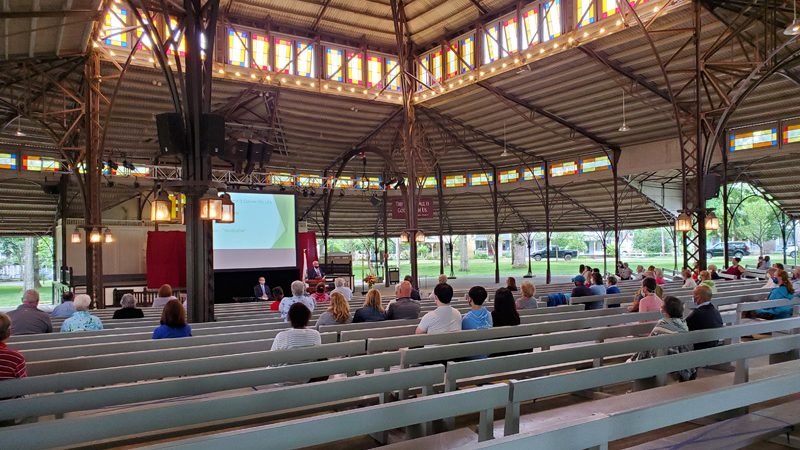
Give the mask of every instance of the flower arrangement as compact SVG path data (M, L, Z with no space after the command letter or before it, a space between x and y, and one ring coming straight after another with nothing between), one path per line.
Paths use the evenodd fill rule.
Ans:
M371 288L375 285L377 281L377 277L372 274L370 274L365 277L363 281Z

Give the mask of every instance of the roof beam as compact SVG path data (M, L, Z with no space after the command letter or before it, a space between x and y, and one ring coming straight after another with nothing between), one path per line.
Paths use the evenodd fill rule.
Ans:
M88 10L66 10L40 11L38 6L39 2L35 0L34 6L32 11L16 12L0 12L0 19L42 18L66 18L68 17L82 19L92 19L99 16L96 11Z
M312 31L316 32L318 29L321 20L330 3L331 0L325 0L319 12L315 18L314 22L311 28Z
M401 112L403 111L403 107L397 109L378 124L378 125L365 135L357 142L353 144L350 148L346 150L338 157L329 164L323 171L329 171L339 162L344 158L351 153L351 151L360 147L379 132Z
M488 11L480 2L480 0L470 0L471 2L480 13L480 16L487 15Z
M540 107L505 91L504 90L485 81L478 81L477 84L488 91L504 99L535 113L545 117L550 120L559 124L603 147L615 150L620 150L619 146L609 142L594 133L568 121L565 119Z
M474 156L478 160L493 169L495 169L495 165L493 164L487 159L463 140L450 130L443 126L440 122L433 118L430 110L424 108L420 110L440 129L449 137L456 142L464 149Z
M66 25L67 15L65 14L61 21L61 27L59 27L56 41L55 52L56 56L60 56L61 52L61 45L62 45L65 26ZM70 11L73 5L73 0L66 0L63 10L66 12Z
M29 45L29 57L33 58L34 56L36 44L38 20L38 16L34 15L35 16L31 16L31 29ZM34 12L39 12L40 8L40 0L33 0L32 8Z

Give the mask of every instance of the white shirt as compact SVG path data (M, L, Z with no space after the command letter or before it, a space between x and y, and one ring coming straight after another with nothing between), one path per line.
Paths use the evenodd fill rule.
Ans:
M332 291L334 292L338 292L342 294L348 302L352 300L352 290L349 288L345 286L339 286L341 287L337 287Z
M426 313L419 323L418 328L428 334L435 334L461 330L461 322L462 318L460 312L454 308L448 305L438 306L435 310Z
M682 286L683 289L693 289L697 287L697 283L696 282L693 278L689 277L690 278L687 278Z
M279 350L303 347L308 347L317 345L321 345L321 337L319 332L313 329L295 329L293 328L279 332L275 337L272 345L271 350Z

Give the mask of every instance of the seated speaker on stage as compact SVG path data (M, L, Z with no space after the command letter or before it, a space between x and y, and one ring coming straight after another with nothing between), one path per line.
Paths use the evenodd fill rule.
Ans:
M306 281L311 284L315 284L311 281L321 281L324 279L325 273L320 267L318 260L314 260L312 264L313 265L306 270Z
M268 300L272 298L272 293L270 287L266 283L265 277L258 277L258 284L253 288L254 292L254 297L258 298L262 300Z

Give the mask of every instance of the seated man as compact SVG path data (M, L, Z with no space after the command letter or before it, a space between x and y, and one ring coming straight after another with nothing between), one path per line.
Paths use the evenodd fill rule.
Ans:
M319 280L323 280L325 275L324 272L320 267L318 260L314 260L311 267L306 270L306 281Z
M582 275L577 275L571 279L575 286L572 290L571 295L573 297L578 297L589 296L594 295L589 287L585 285L587 279Z
M272 295L270 287L266 283L265 277L262 276L258 278L258 283L253 289L254 293L254 297L263 300L270 300Z
M74 297L74 293L70 291L65 291L62 295L62 303L54 308L51 314L52 317L61 318L67 318L71 316L75 312Z
M27 377L25 357L20 353L7 347L5 342L11 335L11 319L5 314L0 311L0 380L20 378Z
M411 299L410 296L412 291L412 287L411 283L407 281L402 281L396 289L397 297L395 301L390 303L386 316L387 320L410 319L418 319L421 308L420 303Z
M453 288L447 284L438 284L434 290L436 298L436 309L427 313L420 322L415 332L417 334L435 334L461 330L462 316L458 310L449 305L453 297Z
M45 333L51 333L53 330L50 315L38 309L39 297L39 293L35 290L26 290L22 299L22 304L16 309L6 313L11 320L11 333L14 335L19 335Z
M721 316L715 305L711 304L711 300L713 295L711 290L708 286L700 285L693 290L693 297L694 303L698 306L690 313L686 319L687 324L690 331L719 328L724 326ZM711 341L694 344L694 350L700 350L715 347L719 345L719 341Z
M471 310L464 315L461 324L462 330L481 329L492 328L493 324L491 314L483 305L488 295L486 289L481 286L474 286L468 291L467 298Z
M336 278L334 282L335 287L331 293L336 292L340 292L345 298L348 302L352 300L352 290L345 285L345 280L342 278Z
M313 299L307 295L304 282L298 280L291 283L291 290L292 296L284 298L280 303L278 309L281 315L281 317L284 321L288 321L288 316L289 310L294 303L303 303L309 311L313 312L315 308L315 303Z
M421 299L420 293L418 289L413 287L413 283L412 286L412 291L410 297L413 301L414 300L420 301ZM404 277L404 281L409 281L407 282L412 283L413 279L409 274Z

